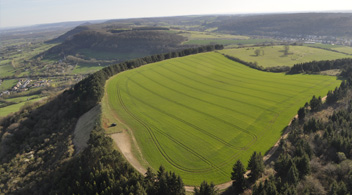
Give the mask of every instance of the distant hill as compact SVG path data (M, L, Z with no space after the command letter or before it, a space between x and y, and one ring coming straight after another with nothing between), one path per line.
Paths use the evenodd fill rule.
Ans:
M70 55L75 55L80 50L87 50L99 52L128 53L139 53L143 56L158 53L167 52L176 49L185 38L179 35L161 30L144 30L126 31L118 33L112 33L100 30L85 30L88 28L83 26L82 27L78 27L62 36L52 41L58 41L66 39L63 43L48 50L45 54L61 56Z
M87 26L77 26L77 27L56 38L48 41L45 43L60 43L71 38L75 35L85 30L89 30L89 27Z
M352 13L296 13L294 14L278 14L256 15L239 17L237 16L229 16L223 17L221 23L217 23L219 31L228 32L234 34L257 35L280 36L292 36L297 37L307 35L330 36L336 36L334 37L343 36L352 37Z

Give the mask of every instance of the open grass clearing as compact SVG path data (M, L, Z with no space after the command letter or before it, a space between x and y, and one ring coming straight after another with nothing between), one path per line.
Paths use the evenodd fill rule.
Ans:
M198 40L215 39L236 39L245 40L251 38L247 36L238 35L224 34L208 32L189 31L179 31L179 34L188 38L188 40Z
M11 89L14 85L15 86L18 81L17 79L6 79L5 81L4 79L0 86L0 92Z
M223 50L219 52L223 53L227 55L233 56L248 62L257 62L257 64L264 67L285 66L292 66L295 64L313 61L326 60L330 60L342 58L347 58L351 57L351 56L335 52L322 49L315 48L304 46L289 46L288 55L284 55L284 46L267 46L263 47L250 47L233 49ZM255 53L256 49L260 51L258 57Z
M268 42L276 42L270 39L245 39L241 40L223 39L206 39L204 40L192 40L182 43L185 45L210 45L214 44L231 45L245 45L260 44Z
M26 101L19 103L8 106L1 108L0 109L0 117L4 117L11 113L13 113L19 111L21 107L25 106L24 105L33 103L41 100L45 98L38 98L36 99L32 99L28 101Z
M336 77L317 75L290 75L261 72L232 61L217 53L211 52L163 61L121 73L109 79L106 85L107 98L102 101L108 101L108 105L117 114L119 119L131 129L146 161L155 170L161 165L180 174L187 185L199 185L203 180L212 181L217 184L229 181L233 164L239 159L246 164L252 153L256 151L264 153L272 147L280 137L281 132L302 105L314 95L325 96L328 90L333 89L341 83Z
M305 44L303 45L309 46L321 48L325 49L329 49L334 50L338 52L342 52L344 53L351 54L352 56L352 47L340 45L323 44Z
M29 101L30 100L39 98L39 95L30 95L32 96L27 96L12 98L6 99L6 101L16 103L20 103L25 101Z

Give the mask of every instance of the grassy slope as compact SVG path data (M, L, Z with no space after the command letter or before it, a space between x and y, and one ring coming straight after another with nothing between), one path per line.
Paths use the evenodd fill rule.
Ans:
M17 79L6 79L8 80L3 80L2 84L0 86L0 92L3 91L11 89L18 81Z
M107 86L108 97L111 105L122 119L132 128L145 158L154 169L161 165L180 174L187 185L198 185L202 180L213 181L217 184L229 181L232 165L240 158L245 165L253 151L266 152L279 138L283 129L297 112L298 108L310 99L312 95L325 95L329 89L335 88L340 82L334 77L315 75L288 75L262 72L255 70L229 60L217 53L206 53L164 61L119 74L108 81Z
M217 44L228 45L232 44L236 45L241 44L247 45L245 44L258 44L266 42L273 42L273 40L267 39L252 39L240 40L222 39L207 39L205 40L191 40L184 43L182 44L187 45L204 45Z
M0 117L2 117L6 116L11 113L13 113L19 111L21 107L22 107L26 104L28 104L38 101L42 100L44 98L36 98L38 99L33 99L19 103L8 106L1 108L0 109Z
M227 50L223 50L222 53L236 57L249 62L257 62L261 66L265 67L282 66L291 66L298 63L307 62L315 60L329 60L341 58L347 58L351 56L339 53L321 49L313 48L302 46L289 46L289 55L285 56L284 57L283 52L284 46L269 46L267 47L256 47L235 49ZM260 49L264 51L264 55L256 56L254 52L256 49Z
M342 46L344 47L340 47L332 48L335 50L341 52L347 53L352 55L352 47Z

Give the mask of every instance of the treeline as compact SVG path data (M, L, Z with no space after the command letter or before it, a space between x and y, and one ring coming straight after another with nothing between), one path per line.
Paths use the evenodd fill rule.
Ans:
M143 65L151 63L158 62L163 60L195 54L205 52L223 49L223 45L209 45L196 48L184 49L184 50L167 53L154 55L136 59L113 65L106 67L99 71L98 71L75 85L73 89L70 90L70 92L74 93L76 98L73 102L77 102L76 106L74 111L83 114L80 110L86 110L91 108L97 104L104 95L104 89L105 81L110 77L120 72L130 69L136 68Z
M55 194L99 194L103 195L114 194L139 194L164 195L168 194L172 195L185 194L184 184L181 178L172 172L168 172L161 166L156 174L149 168L144 176L131 167L131 165L124 160L120 153L115 150L113 141L110 137L106 136L104 131L101 127L101 125L98 120L96 126L92 132L89 140L88 147L79 156L74 158L57 172L52 178L50 193Z
M274 174L269 175L266 179L253 187L253 194L318 194L341 195L348 195L352 190L352 122L352 100L351 96L352 90L352 77L348 77L346 81L342 82L339 88L329 92L325 104L320 97L316 98L315 96L298 111L298 119L293 121L290 127L291 131L286 139L281 141L278 151L280 155L266 170L275 169ZM328 117L323 114L316 114L320 112L326 113L329 106L333 106L335 109Z
M248 62L240 59L236 57L231 56L224 54L223 54L224 56L233 61L238 62L242 64L257 70L265 71L270 72L286 72L290 70L290 67L288 66L284 66L268 67L264 68L263 66L260 66L256 63L258 62Z
M322 71L334 69L338 69L345 68L352 66L352 58L346 58L342 59L331 60L319 61L315 61L304 63L294 65L287 73L288 74L312 73L316 73Z
M222 49L221 45L208 46L151 56L125 62L107 67L95 73L78 83L74 87L51 99L44 105L38 103L25 107L21 111L0 120L0 194L51 194L52 189L63 194L67 192L73 192L80 187L102 192L100 186L104 186L114 181L116 186L125 181L123 189L110 189L117 192L128 191L133 193L140 189L139 184L146 191L151 190L157 194L160 190L173 191L165 187L164 182L158 183L159 180L180 184L179 179L172 173L165 173L155 177L155 182L149 185L153 187L146 187L143 177L131 171L127 164L121 161L118 153L113 151L109 139L98 129L92 133L87 151L74 157L75 152L72 140L72 133L79 117L98 104L103 96L105 81L111 76L120 72L150 63L181 56ZM80 181L73 173L78 173L81 168L94 176L81 175ZM71 189L63 189L66 184ZM74 171L69 167L77 167ZM139 182L141 178L144 182ZM114 173L113 169L117 169Z

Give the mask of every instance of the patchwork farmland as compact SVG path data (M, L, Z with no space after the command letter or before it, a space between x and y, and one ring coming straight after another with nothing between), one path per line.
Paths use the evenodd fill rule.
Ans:
M271 73L255 70L233 61L216 52L211 52L167 60L121 73L109 79L106 85L107 97L107 103L117 116L115 120L120 120L132 130L143 157L149 166L156 170L161 164L168 170L174 171L181 176L186 185L198 185L202 180L212 181L217 184L229 181L232 166L238 159L246 163L253 151L264 153L272 147L279 138L283 130L304 103L310 100L313 95L320 96L325 96L328 91L333 89L341 83L336 77L317 75L287 75L279 73Z

